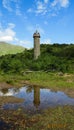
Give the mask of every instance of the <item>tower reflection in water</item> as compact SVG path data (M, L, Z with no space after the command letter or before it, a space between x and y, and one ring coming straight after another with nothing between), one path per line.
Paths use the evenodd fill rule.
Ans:
M40 87L36 86L34 88L34 101L33 102L35 107L37 108L40 104Z

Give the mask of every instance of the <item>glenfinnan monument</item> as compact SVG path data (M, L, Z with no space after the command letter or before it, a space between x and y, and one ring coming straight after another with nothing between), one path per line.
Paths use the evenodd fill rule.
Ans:
M34 42L34 59L37 59L40 54L40 35L38 31L37 31L33 34Z

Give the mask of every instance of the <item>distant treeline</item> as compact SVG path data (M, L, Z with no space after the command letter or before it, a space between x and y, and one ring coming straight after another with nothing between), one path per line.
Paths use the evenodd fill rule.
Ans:
M40 71L40 70L47 71L59 71L65 73L63 72L68 72L73 73L74 71L74 44L41 44L40 49L41 47L41 54L37 60L34 60L34 56L33 54L34 50L32 49L29 50L25 49L25 51L21 52L23 53L9 55L1 56L0 59L0 73L20 73L20 74L24 72L25 70L29 70Z

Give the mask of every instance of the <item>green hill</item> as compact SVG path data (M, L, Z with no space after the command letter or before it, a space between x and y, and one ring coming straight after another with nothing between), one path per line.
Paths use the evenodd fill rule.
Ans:
M0 42L0 57L2 55L11 54L22 53L20 52L24 51L25 48L20 46L13 45L5 42Z

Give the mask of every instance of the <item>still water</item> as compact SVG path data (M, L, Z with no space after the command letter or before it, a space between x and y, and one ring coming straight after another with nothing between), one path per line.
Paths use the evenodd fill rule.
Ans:
M51 91L50 89L46 89L38 87L25 86L18 89L16 88L7 89L4 89L0 91L0 96L13 96L18 98L22 98L24 99L23 103L8 103L4 105L3 104L3 109L19 109L19 108L24 110L25 111L32 112L32 111L34 112L46 109L50 107L60 106L69 105L74 105L74 98L72 98L65 94L64 92L60 91Z

